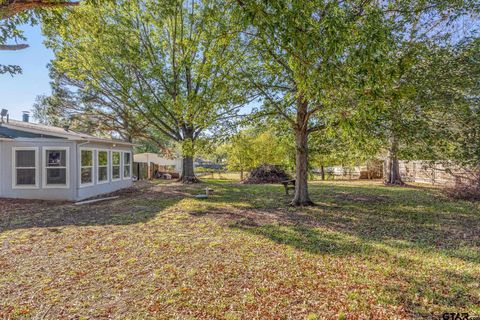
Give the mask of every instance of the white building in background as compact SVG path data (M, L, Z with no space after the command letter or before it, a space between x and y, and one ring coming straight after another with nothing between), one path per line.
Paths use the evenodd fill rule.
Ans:
M183 165L182 158L166 158L154 153L142 153L140 154L134 154L134 165L144 164L147 168L147 178L152 178L156 170L164 172L174 172L181 176Z

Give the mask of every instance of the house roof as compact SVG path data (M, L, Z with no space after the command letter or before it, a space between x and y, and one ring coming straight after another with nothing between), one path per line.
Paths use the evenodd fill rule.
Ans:
M11 137L0 133L0 141L4 141L6 140L8 141L13 139Z
M133 145L132 143L128 142L118 139L114 139L102 138L91 135L86 134L72 130L67 130L64 128L57 127L28 122L19 121L10 119L6 122L0 123L0 125L10 129L28 132L30 133L37 134L52 136L66 139L71 140L96 142L129 145Z

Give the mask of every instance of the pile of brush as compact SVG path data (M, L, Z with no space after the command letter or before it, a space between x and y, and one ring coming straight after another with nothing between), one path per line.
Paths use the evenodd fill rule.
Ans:
M251 171L249 177L242 183L251 184L276 183L279 183L283 181L293 179L281 166L275 165L268 165L264 164L256 168Z

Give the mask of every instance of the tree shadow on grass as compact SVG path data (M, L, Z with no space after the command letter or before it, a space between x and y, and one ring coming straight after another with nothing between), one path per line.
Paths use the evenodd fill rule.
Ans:
M477 204L459 201L453 201L443 196L438 189L398 188L389 188L378 185L369 186L327 185L322 184L310 186L312 198L318 205L312 208L289 208L279 186L265 185L257 186L217 186L219 192L205 202L211 206L203 209L212 217L230 220L235 226L235 221L249 221L258 226L258 230L251 226L245 229L251 233L261 234L279 242L284 241L274 234L271 229L265 229L265 225L297 226L297 233L302 233L307 244L299 244L299 240L291 241L292 246L309 251L314 251L315 241L310 241L313 237L306 236L307 230L329 230L355 238L364 243L376 243L399 249L403 246L460 259L469 262L480 264L480 232L480 214ZM218 207L227 206L228 210Z
M443 310L455 309L470 310L475 305L480 305L480 300L475 290L475 283L478 283L478 274L473 274L473 269L459 271L446 265L445 268L422 267L418 258L411 257L403 250L416 246L411 244L401 247L390 246L396 250L389 250L376 246L377 243L389 244L386 242L369 240L361 237L357 238L351 234L302 225L257 225L251 220L241 220L231 225L234 229L267 238L277 243L289 246L308 253L336 257L346 257L350 259L356 256L362 260L367 259L374 263L379 262L385 264L394 271L391 275L395 281L385 281L381 290L404 306L405 310L411 313L413 318L430 318L441 315L436 312L432 313L432 307ZM457 257L466 261L474 262L474 257L466 255ZM399 287L399 282L403 285Z
M109 195L118 195L120 199L79 206L66 202L27 200L0 199L0 233L9 230L32 228L56 228L66 226L118 225L126 225L146 222L152 219L160 212L174 205L189 195L191 190L182 187L160 186L151 184L143 185L123 190Z
M386 235L379 230L373 231L368 224L375 224L381 227L383 223L381 220L363 220L356 216L354 220L346 218L340 223L338 217L323 219L328 215L323 212L321 217L300 211L276 210L256 210L241 208L220 208L212 206L201 212L190 212L197 218L213 218L232 229L268 239L278 244L291 247L308 254L331 257L331 264L342 264L343 260L366 262L376 270L370 286L388 298L389 303L400 305L414 318L434 318L451 309L471 311L473 305L480 305L480 301L475 291L478 275L473 267L457 269L453 260L450 266L447 258L441 260L446 265L439 265L437 259L447 253L435 247L424 246L423 242L406 241L401 239L401 234L393 236L397 232L391 231ZM459 259L475 263L474 257L467 253ZM362 275L353 274L353 281ZM421 259L425 251L425 262ZM355 211L350 215L358 215ZM278 251L284 250L277 246ZM423 232L421 228L416 232Z
M358 254L363 254L371 252L373 250L370 245L362 242L356 242L339 234L323 232L317 229L307 227L299 225L295 226L269 225L255 226L241 221L230 226L235 229L247 232L251 234L263 236L272 240L280 244L288 245L296 248L305 251L315 254L345 255Z

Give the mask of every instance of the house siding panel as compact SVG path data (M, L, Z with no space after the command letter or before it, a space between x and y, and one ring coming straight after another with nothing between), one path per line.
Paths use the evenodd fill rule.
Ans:
M77 184L77 176L72 172L76 172L76 151L75 142L64 140L55 141L49 140L37 141L14 141L2 142L0 156L0 168L1 188L0 196L8 198L37 199L46 200L67 200L74 201L76 198L74 186ZM68 188L42 188L43 182L43 167L45 160L43 156L43 148L57 148L59 147L69 147L69 168L70 176ZM13 158L13 148L38 148L37 158L38 156L38 188L32 189L18 189L14 188L12 179L14 167Z
M109 178L109 182L98 184L96 180L96 162L94 166L94 179L95 183L93 185L85 186L80 186L80 182L79 178L80 174L80 160L78 157L77 162L77 168L75 174L77 178L76 193L76 200L82 200L104 194L106 194L130 187L134 184L132 178L126 179L121 179L116 181L112 181L111 173ZM133 157L133 151L131 147L117 146L113 144L85 143L77 143L77 154L79 154L81 148L91 149L96 151L101 150L127 152L131 152ZM111 160L109 163L109 172L111 169ZM94 157L94 163L98 160Z
M117 191L132 186L134 181L130 178L113 181L110 179L108 183L99 184L83 187L80 186L80 160L78 156L81 148L86 148L108 150L131 152L133 157L133 151L131 147L120 147L113 144L102 144L80 143L74 141L45 139L31 139L22 141L0 141L0 197L10 198L77 201ZM23 147L31 147L38 148L39 165L38 168L39 176L38 189L15 189L12 185L12 178L14 167L12 153L14 148L21 148ZM69 188L43 188L43 181L44 149L49 148L59 148L62 147L69 147Z

